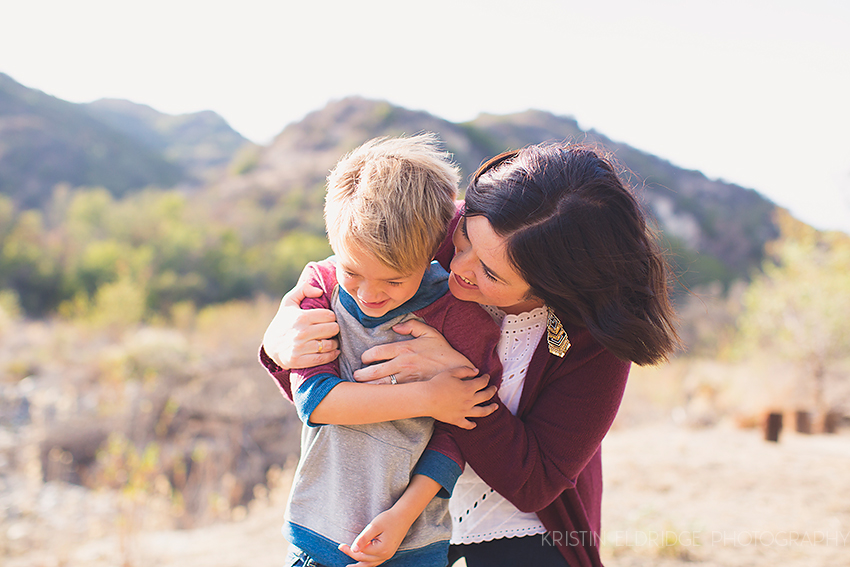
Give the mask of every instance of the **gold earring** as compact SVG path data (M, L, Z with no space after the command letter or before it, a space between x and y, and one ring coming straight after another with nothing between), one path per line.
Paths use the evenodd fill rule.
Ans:
M548 314L547 323L547 338L549 353L563 358L571 346L568 336L561 322L557 317L552 309L547 307Z

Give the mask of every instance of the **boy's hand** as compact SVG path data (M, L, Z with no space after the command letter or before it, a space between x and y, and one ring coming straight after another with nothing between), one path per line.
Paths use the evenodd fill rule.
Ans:
M477 377L477 371L466 366L439 373L423 385L427 390L427 403L432 409L429 414L437 420L466 429L471 429L475 427L475 423L469 420L470 417L484 417L497 410L498 404L492 403L485 406L478 406L492 398L496 392L496 386L488 386L489 378L487 374Z
M391 509L377 515L355 539L351 546L344 544L339 545L340 550L357 561L347 567L374 567L388 560L394 555L410 528L410 524L402 519Z
M322 295L322 290L312 286L305 281L299 281L295 288L284 296L278 311L264 334L263 346L267 354L282 368L287 369L312 367L332 361L339 355L338 342L334 338L340 331L332 310L318 309L300 310L300 304L306 297L318 297Z
M389 383L389 376L394 374L399 382L409 382L429 379L443 371L463 366L474 367L466 357L452 348L442 335L433 328L419 321L410 320L392 327L396 333L414 336L412 339L372 347L362 354L362 361L365 366L354 373L354 377L358 382Z

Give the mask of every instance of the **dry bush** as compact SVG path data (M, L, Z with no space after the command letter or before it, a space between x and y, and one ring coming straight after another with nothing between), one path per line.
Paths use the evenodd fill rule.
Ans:
M191 304L176 305L171 314L179 326L140 324L103 325L65 320L35 321L12 319L0 344L0 479L0 531L21 535L12 545L18 551L49 543L35 535L46 532L54 514L73 519L77 538L120 528L125 533L152 527L189 527L241 516L259 496L268 500L269 477L298 453L300 422L256 358L262 332L278 306L274 301L262 299L220 305L196 311ZM91 508L71 496L41 502L49 490L65 495L81 489L113 503L112 508ZM19 367L12 376L8 369Z

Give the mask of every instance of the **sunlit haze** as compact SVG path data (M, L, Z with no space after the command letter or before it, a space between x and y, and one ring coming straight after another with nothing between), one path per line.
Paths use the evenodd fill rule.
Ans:
M813 226L850 231L850 5L842 0L774 1L722 0L691 2L669 0L598 2L527 0L521 3L496 0L407 2L366 0L359 2L297 2L247 0L237 3L149 0L145 2L31 0L4 4L0 26L0 70L24 85L73 102L88 102L101 98L125 98L173 114L213 109L247 138L266 144L287 125L332 100L354 94L387 101L454 121L470 120L482 112L501 114L535 108L576 118L580 125L709 176L753 188Z

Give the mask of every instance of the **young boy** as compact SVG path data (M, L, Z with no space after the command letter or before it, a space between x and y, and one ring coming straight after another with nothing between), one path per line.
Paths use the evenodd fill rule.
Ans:
M361 354L372 346L409 338L395 333L391 327L415 317L434 327L479 369L498 380L501 368L496 351L500 329L478 305L459 301L448 292L447 274L432 257L445 237L448 224L454 214L458 172L436 148L432 135L370 141L343 158L330 174L324 215L334 258L310 265L312 284L325 292L321 298L305 300L301 307L334 309L340 329L340 358L332 364L290 372L288 387L303 423L301 456L292 486L283 532L292 545L289 565L312 562L332 567L348 565L352 557L373 566L391 557L385 566L446 566L451 526L447 500L461 471L462 460L447 431L426 413L411 419L397 419L393 415L410 415L411 394L423 392L423 387L439 387L441 374L428 383L383 385L353 384L353 372L361 367ZM280 381L281 370L261 351L262 362ZM364 392L378 400L394 400L394 404L362 404ZM476 375L472 369L459 369L451 373L457 379Z

